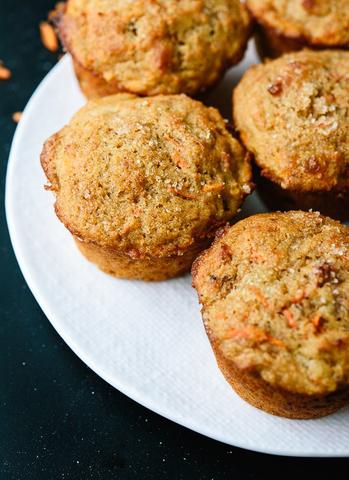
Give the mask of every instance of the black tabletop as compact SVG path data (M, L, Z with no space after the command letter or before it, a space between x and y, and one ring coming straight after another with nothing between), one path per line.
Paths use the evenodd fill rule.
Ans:
M300 459L277 457L249 452L219 443L192 432L157 415L137 404L107 384L78 359L53 329L28 289L19 269L11 246L5 221L4 198L6 166L15 124L12 119L12 113L23 109L35 87L57 61L57 54L50 54L41 44L38 29L39 23L53 6L53 0L0 0L0 59L12 70L12 79L0 82L1 225L0 285L0 479L48 480L53 479L217 479L247 478L254 479L317 474L318 478L336 477L341 471L347 475L346 467L349 462L345 459Z

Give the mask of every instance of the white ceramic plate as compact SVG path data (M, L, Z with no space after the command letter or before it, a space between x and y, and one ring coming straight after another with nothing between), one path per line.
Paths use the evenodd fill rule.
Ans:
M39 157L44 140L63 126L84 102L76 82L69 56L65 56L39 86L27 106L14 138L8 168L6 199L7 216L11 237L17 258L26 280L41 307L57 331L77 355L91 368L109 383L133 399L159 414L200 433L235 446L268 453L303 456L349 456L349 413L348 409L323 419L307 421L292 421L271 416L254 408L240 399L225 381L217 367L202 325L197 298L189 276L165 282L148 283L117 280L102 273L80 255L70 235L52 212L53 196L43 189L45 179L39 163ZM251 45L245 61L227 75L219 87L208 95L207 101L220 107L224 115L229 116L231 88L248 64L258 61ZM263 211L263 206L254 194L244 206L243 215Z

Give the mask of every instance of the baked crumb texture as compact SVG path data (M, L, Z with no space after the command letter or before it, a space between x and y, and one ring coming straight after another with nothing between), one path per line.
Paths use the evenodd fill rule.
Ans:
M234 114L235 124L246 147L253 153L262 175L278 186L284 196L288 194L291 206L304 209L315 208L327 213L336 214L336 210L344 210L342 217L349 212L348 192L349 188L349 52L336 50L322 51L303 50L303 51L286 55L276 60L250 68L244 76L234 92ZM276 201L274 208L282 208L283 204Z
M349 228L317 213L293 211L286 213L272 213L252 216L222 231L212 246L197 259L193 266L193 283L198 292L205 326L219 365L227 379L241 396L254 405L273 414L294 418L310 418L331 413L349 401Z
M257 38L259 50L262 57L275 58L286 52L299 50L306 46L314 48L349 48L349 0L246 0L247 6L257 23Z
M237 140L232 137L218 111L182 95L142 98L129 94L119 94L90 102L75 115L70 123L46 142L41 157L41 162L50 183L48 187L56 194L55 210L60 219L75 237L81 251L105 271L120 277L156 280L170 277L189 270L194 257L205 247L217 228L232 218L237 212L244 198L252 189L249 156Z
M55 22L65 49L72 54L77 74L83 91L89 98L102 96L123 91L144 95L183 93L194 94L209 87L219 80L225 69L239 62L243 55L250 32L250 18L245 7L237 0L71 0L57 9Z

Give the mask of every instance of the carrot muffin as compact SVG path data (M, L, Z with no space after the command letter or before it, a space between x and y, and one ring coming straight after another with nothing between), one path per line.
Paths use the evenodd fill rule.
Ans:
M349 0L246 0L247 6L258 23L257 30L257 42L262 57L274 58L284 53L301 49L306 46L314 48L349 48Z
M259 214L248 218L221 232L211 247L193 263L193 283L198 292L205 326L219 365L227 380L241 397L253 405L270 413L291 418L309 418L328 415L349 402L349 228L336 221L316 213L294 211L286 213Z
M88 98L103 96L123 91L143 95L184 93L193 94L205 89L219 80L225 69L239 62L243 55L250 32L250 20L246 8L237 0L135 0L131 2L122 0L68 0L65 6L59 8L56 17L56 23L65 49L72 54L77 75L83 91Z
M271 209L312 208L336 218L349 218L349 212L349 52L332 50L322 51L302 50L304 51L288 54L262 65L255 66L248 70L234 92L234 117L236 126L247 149L254 154L255 160L261 171L260 190Z
M118 94L90 102L76 114L68 125L46 141L41 157L41 162L50 184L48 188L56 194L55 210L59 218L73 235L82 253L106 272L119 277L158 280L175 276L189 270L195 255L208 245L209 239L217 228L235 215L245 196L251 189L250 181L251 177L249 158L242 146L228 132L225 122L216 109L210 108L183 95L160 96L142 98L129 94Z

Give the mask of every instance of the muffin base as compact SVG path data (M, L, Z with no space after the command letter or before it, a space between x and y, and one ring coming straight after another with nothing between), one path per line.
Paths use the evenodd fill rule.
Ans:
M143 280L148 281L157 281L169 279L183 274L189 271L194 260L199 253L209 245L208 239L195 245L182 255L167 257L159 257L135 259L126 254L123 254L111 248L103 247L90 243L84 242L74 236L74 239L81 253L90 261L95 264L104 272L118 278Z
M257 52L262 60L267 58L274 59L286 53L298 51L307 46L306 42L300 38L291 38L283 35L271 28L260 25L256 27L255 37Z
M81 90L88 100L93 99L114 94L123 92L124 90L120 89L116 83L108 83L101 77L88 70L83 67L73 58L73 64L75 73L79 83Z
M311 419L326 416L349 404L349 389L339 391L323 396L311 396L292 393L274 387L255 375L247 372L243 372L239 369L231 362L225 359L218 348L213 343L213 348L218 365L224 376L227 381L241 398L249 403L253 406L273 415L294 419Z
M323 48L343 49L347 50L349 47L348 45L317 45L309 44L306 39L300 36L298 37L290 37L282 34L273 28L261 25L257 25L255 33L255 38L257 51L261 59L263 60L267 58L274 59L279 57L284 54L301 50L306 47L312 49L325 49Z
M258 188L257 190L260 197L270 210L275 211L303 210L306 211L312 209L337 220L344 221L349 220L349 191L337 192L332 191L328 192L301 192L285 190L275 183L264 177L260 176L257 182Z

